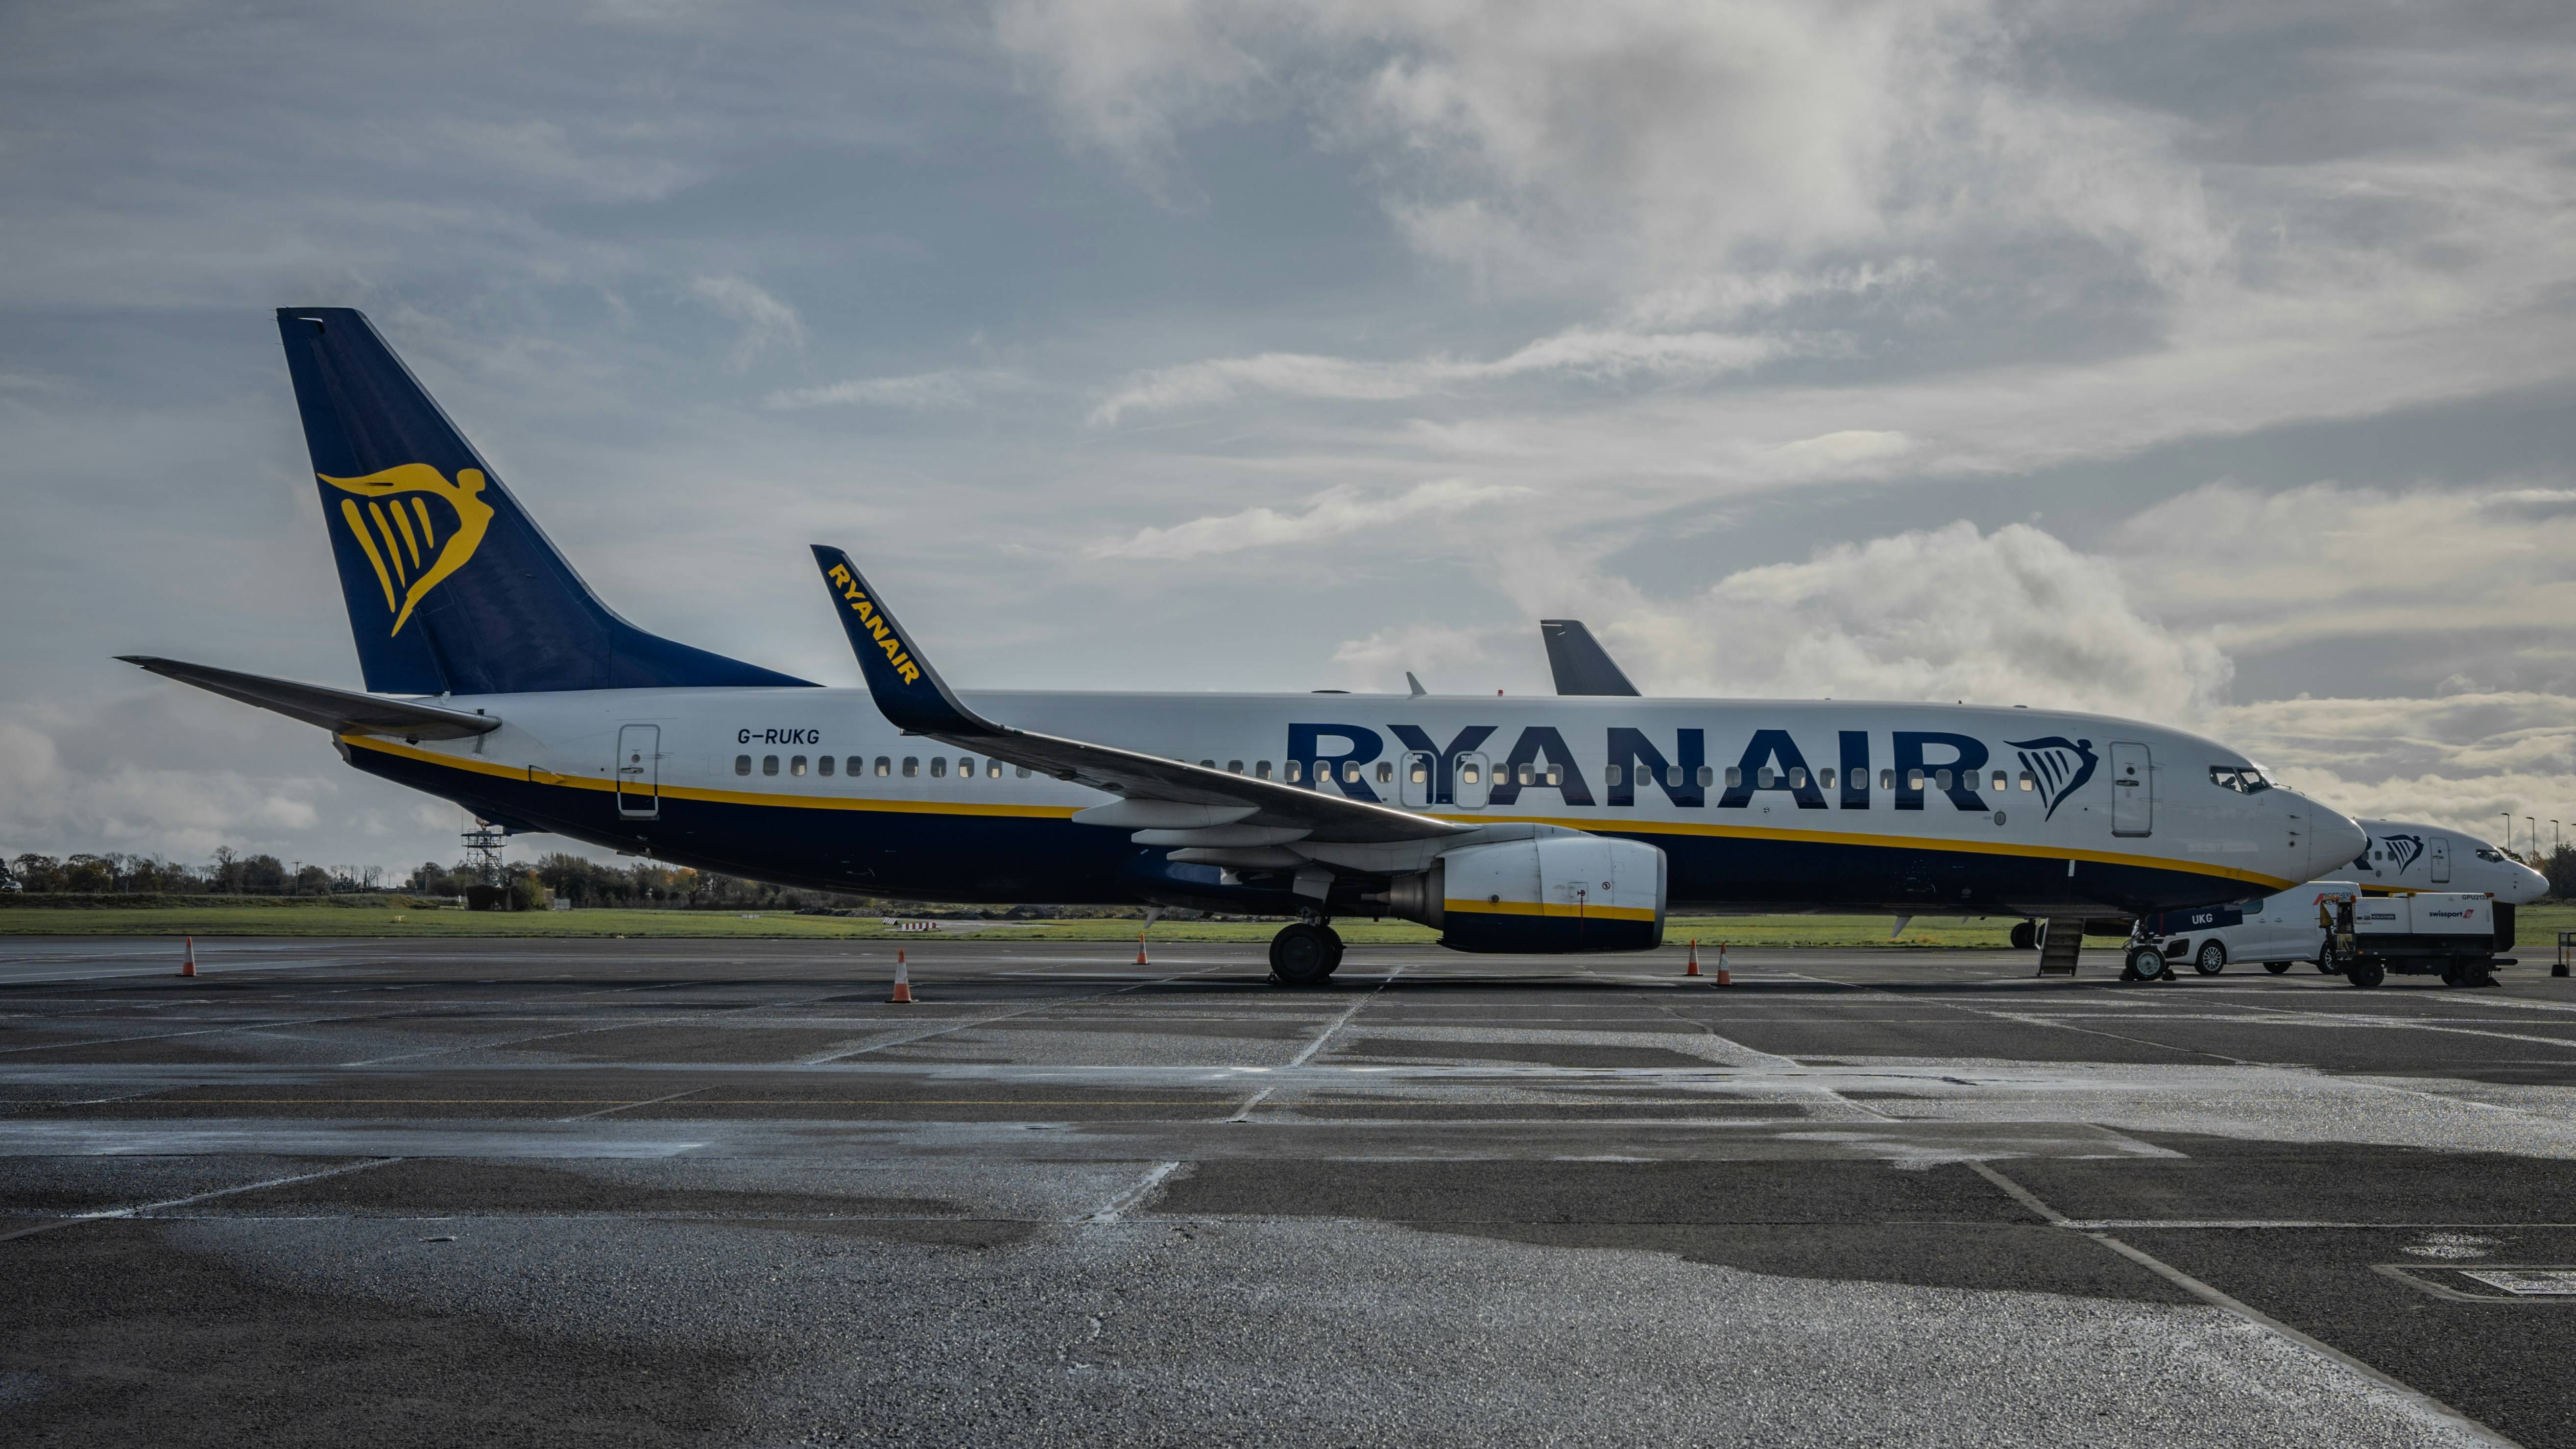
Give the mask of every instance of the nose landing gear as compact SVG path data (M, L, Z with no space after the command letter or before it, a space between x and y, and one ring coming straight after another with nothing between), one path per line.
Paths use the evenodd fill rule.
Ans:
M1343 941L1327 924L1317 921L1292 924L1279 931L1270 945L1269 956L1273 978L1286 986L1318 985L1330 977L1343 958Z

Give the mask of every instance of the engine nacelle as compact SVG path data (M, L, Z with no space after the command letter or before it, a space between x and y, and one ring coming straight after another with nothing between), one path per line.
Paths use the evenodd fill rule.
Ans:
M1553 834L1532 839L1468 846L1442 854L1426 871L1395 879L1383 900L1388 913L1444 930L1443 946L1470 952L1551 954L1652 949L1661 944L1666 900L1666 861L1662 850L1640 842L1577 834Z

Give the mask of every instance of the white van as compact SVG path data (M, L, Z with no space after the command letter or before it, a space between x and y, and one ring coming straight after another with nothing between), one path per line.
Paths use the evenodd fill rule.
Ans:
M2286 972L2294 962L2315 962L2321 971L2329 971L2331 942L2327 928L2320 923L2320 907L2324 901L2357 898L2360 888L2352 881L2319 881L2230 907L2170 913L2140 923L2144 931L2165 933L2161 951L2168 961L2188 960L2201 975L2219 974L2230 961L2259 962L2274 975Z

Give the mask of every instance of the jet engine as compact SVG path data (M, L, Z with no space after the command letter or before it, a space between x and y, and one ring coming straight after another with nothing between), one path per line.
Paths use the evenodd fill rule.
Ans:
M1370 897L1390 914L1444 930L1441 945L1468 952L1545 954L1645 950L1661 944L1666 900L1666 862L1662 850L1641 842L1567 833L1463 847L1440 855L1426 870L1397 877L1383 896Z

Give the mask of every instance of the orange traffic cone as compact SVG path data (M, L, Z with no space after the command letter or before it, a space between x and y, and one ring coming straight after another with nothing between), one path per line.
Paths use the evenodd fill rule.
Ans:
M1725 943L1721 942L1718 949L1718 966L1715 984L1722 987L1731 985L1731 976L1727 966L1727 949Z
M1697 954L1697 945L1696 938L1692 938L1689 944L1689 951L1685 974L1689 977L1697 977L1702 974Z
M903 958L903 954L899 949L897 971L889 1000L891 1004L912 1004L914 999L908 978L908 967Z
M1140 932L1135 964L1142 966L1149 964L1148 960L1144 935Z
M193 936L184 937L183 961L178 974L183 977L193 977L198 974L193 952Z

